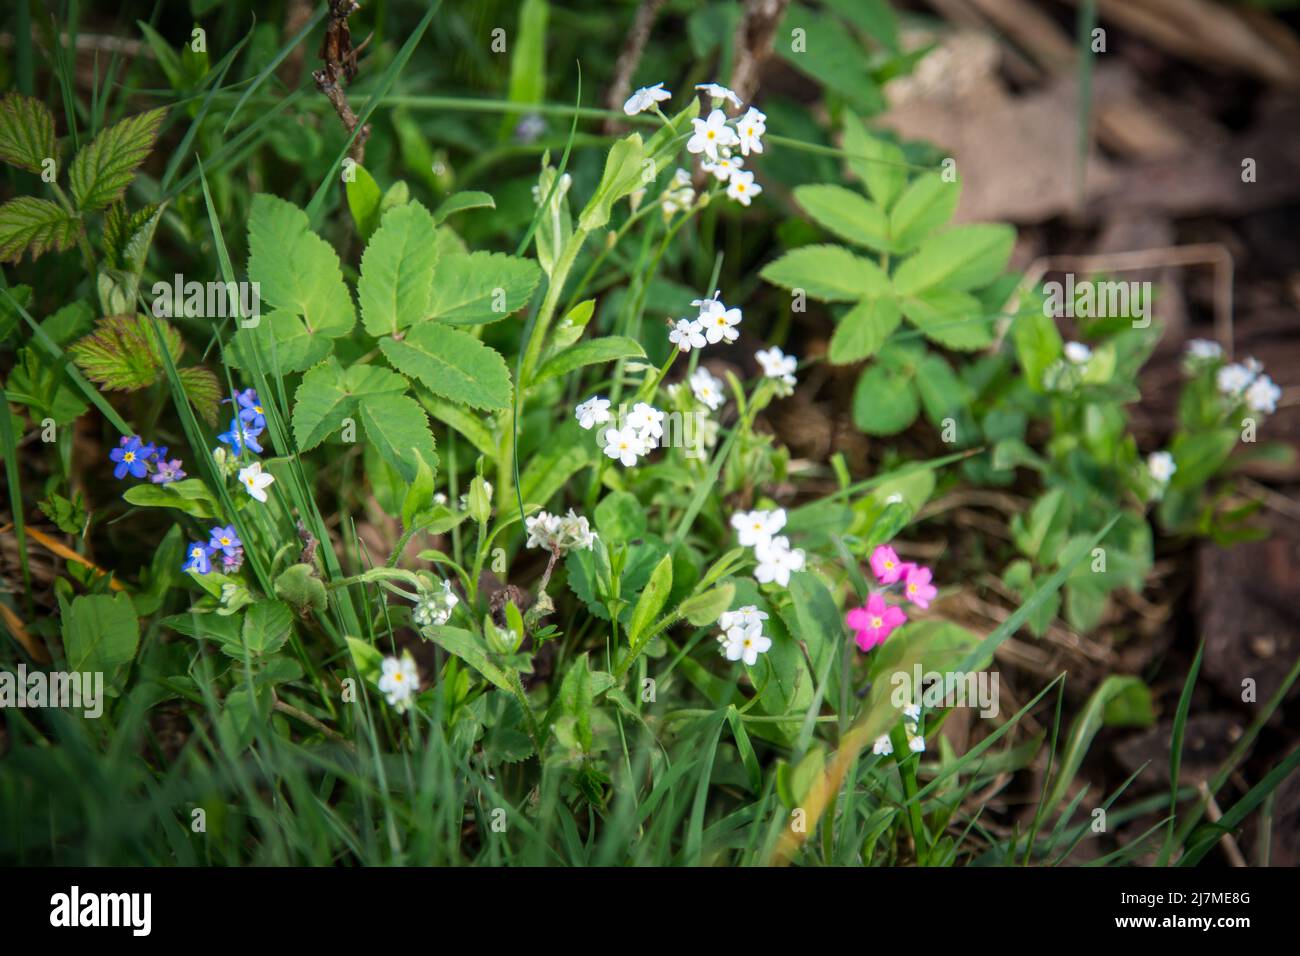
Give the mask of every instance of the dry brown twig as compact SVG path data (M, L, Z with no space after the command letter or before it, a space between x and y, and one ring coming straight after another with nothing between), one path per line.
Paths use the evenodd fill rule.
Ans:
M761 66L770 54L776 30L789 5L789 0L747 0L744 13L738 25L734 41L734 65L728 86L744 101L748 102L757 88Z
M359 164L363 163L366 142L370 134L370 124L364 124L358 131L359 119L348 102L341 81L351 83L356 76L358 48L353 48L348 21L349 16L361 8L357 0L331 0L325 33L319 55L325 66L313 73L317 88L329 99L350 136L356 134L349 151L349 157Z
M665 0L642 0L638 8L615 65L614 79L609 88L606 104L609 110L620 110L631 89L631 78L642 58L652 27ZM608 136L618 132L621 124L618 119L611 117L605 120L603 131Z

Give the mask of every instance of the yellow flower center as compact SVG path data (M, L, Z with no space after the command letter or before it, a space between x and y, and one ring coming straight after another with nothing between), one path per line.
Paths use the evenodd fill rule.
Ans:
M872 627L878 629L883 627L883 619L880 617L874 617L872 620Z
M197 558L201 556L203 552L202 548L195 547L191 553L192 557Z
M738 192L744 192L746 188L745 183L736 183L736 188Z
M894 562L890 560L885 560L885 566L886 570L893 570L895 566Z
M908 584L907 589L908 593L915 593L917 589L917 585L913 584Z
M397 682L404 680L404 675L400 671L393 674L393 680Z
M220 540L220 543L224 546L229 546L231 543L231 538L223 536Z
M132 463L135 458L135 454L132 452L126 452L123 458L124 462L128 463Z

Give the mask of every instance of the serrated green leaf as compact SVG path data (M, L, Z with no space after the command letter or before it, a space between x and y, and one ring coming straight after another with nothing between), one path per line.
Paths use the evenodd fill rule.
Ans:
M332 338L349 334L355 322L355 314L350 294L344 282L338 257L328 243L311 231L306 213L287 201L265 194L257 194L253 198L249 221L249 280L260 283L260 298L277 308L287 310L303 318L308 331Z
M292 628L293 616L289 606L278 600L262 600L251 605L246 611L241 633L243 648L226 644L221 648L230 656L242 659L244 647L252 657L265 657L275 653L286 643Z
M74 157L69 169L69 184L73 200L78 209L84 211L100 209L121 198L135 173L153 148L166 110L160 108L127 118L103 131Z
M993 342L993 333L990 320L984 315L981 303L972 295L943 288L932 288L902 302L902 311L910 322L923 332L928 339L946 347L959 350L973 350L985 347Z
M628 358L645 358L646 354L641 345L634 340L623 336L606 336L583 341L554 355L545 362L532 379L532 386L552 378L565 375L578 368L593 364L615 361Z
M405 378L389 370L375 366L357 365L343 371L333 358L309 370L296 391L292 420L294 436L301 451L306 451L321 443L332 432L342 427L344 418L355 418L358 413L358 401L380 395L403 393L408 385Z
M233 368L247 370L260 367L269 371L278 369L281 374L303 371L319 363L331 353L333 345L331 339L310 332L302 318L292 311L277 310L260 316L255 327L237 329L226 355L226 360Z
M906 373L891 366L875 364L864 371L855 389L853 400L853 416L855 424L866 433L874 435L892 435L908 427L915 419L919 411L919 400L915 385Z
M495 322L526 306L540 278L541 270L534 261L499 253L476 252L463 256L441 256L435 267L429 316L445 323L469 325Z
M495 410L510 407L511 385L509 371L501 355L466 332L432 323L415 326L404 339L385 338L380 341L381 351L396 368L419 381L434 394L477 408Z
M434 219L420 203L412 202L387 211L363 254L357 290L363 323L367 332L376 337L394 333L427 317L432 294L433 269L438 253L433 243Z
M0 102L0 160L36 174L42 174L45 159L54 159L54 173L58 172L59 154L53 117L48 108L41 101L11 91Z
M34 259L51 249L63 251L71 247L77 240L82 230L82 220L69 214L54 202L31 197L20 197L0 205L0 261L19 262L25 251L30 248Z
M907 174L906 159L900 148L894 144L871 134L856 115L847 112L844 122L843 150L851 156L847 161L850 169L866 186L871 196L881 208L888 210L903 188Z
M814 221L838 237L847 241L881 251L890 251L889 221L881 207L856 192L837 185L818 184L798 186L794 191L796 200Z
M899 197L889 216L889 232L894 250L898 252L908 252L934 230L948 221L956 210L961 191L961 182L947 182L938 173L925 173L912 182Z
M65 607L62 633L69 669L75 672L102 672L108 675L134 658L139 640L139 625L131 599L128 595L81 595Z
M856 305L840 319L829 345L828 358L834 364L850 364L865 359L876 353L901 322L901 313L897 299L887 296L864 300Z
M436 462L435 441L424 412L416 401L408 396L391 392L367 396L359 400L359 411L367 439L374 444L382 457L400 473L407 482L414 481L418 473L417 454L431 465Z
M885 295L890 291L889 280L875 263L838 246L826 244L818 244L795 248L761 270L761 276L768 282L790 289L802 289L810 298L830 302L854 301Z
M915 254L901 263L893 279L894 288L900 296L907 297L937 286L956 291L977 288L994 280L1007 264L1015 238L1015 231L1011 226L992 224L975 224L954 227L922 242Z

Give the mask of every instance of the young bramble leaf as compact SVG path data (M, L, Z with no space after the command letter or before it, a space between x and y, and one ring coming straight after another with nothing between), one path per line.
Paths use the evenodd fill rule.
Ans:
M59 157L53 116L45 104L33 98L10 91L0 102L0 160L36 174L43 173L46 159L54 160L53 171L57 176Z
M361 274L356 286L363 323L367 332L376 337L397 332L422 320L428 315L432 294L432 277L438 250L432 241L435 227L434 219L418 201L393 208L385 213L379 227L368 243L361 261Z
M0 205L0 261L18 262L29 247L34 259L49 250L64 251L76 242L83 228L81 219L68 213L58 205L47 200L29 197L20 197Z
M123 120L103 131L74 157L69 169L69 183L73 201L79 210L85 211L101 209L121 198L135 173L153 148L166 110L159 108Z
M209 426L215 426L218 422L218 415L222 393L222 388L215 374L201 366L177 369L177 375L189 400Z
M260 297L277 308L290 311L304 319L307 331L331 338L349 334L355 322L355 314L350 294L344 282L338 258L333 249L310 229L306 213L291 203L268 194L257 194L253 198L249 221L249 280L260 284Z
M102 318L97 323L94 331L73 343L68 350L77 365L88 378L106 389L130 391L146 387L155 381L163 365L162 359L150 320L145 316L122 315ZM167 323L158 321L168 351L175 360L182 354L183 343L180 333Z
M890 294L889 280L878 265L841 247L827 244L797 247L765 267L760 274L766 281L792 290L801 289L811 298L828 302L844 302Z
M510 407L511 385L509 372L501 355L466 332L434 323L426 323L416 327L403 339L385 338L380 341L381 351L396 368L417 380L436 395L477 408L495 410Z
M531 260L498 253L475 252L461 256L440 256L434 269L429 316L446 323L468 325L495 322L525 307L540 278L541 271L537 263Z

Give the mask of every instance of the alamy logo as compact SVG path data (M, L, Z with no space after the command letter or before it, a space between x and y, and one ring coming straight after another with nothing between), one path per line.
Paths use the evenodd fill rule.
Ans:
M16 672L0 671L0 709L11 707L24 708L44 708L48 707L81 710L86 718L95 719L103 714L103 672L73 672L33 670L30 674L24 664L19 664Z
M1151 322L1152 282L1083 281L1076 284L1074 273L1065 273L1065 283L1053 281L1044 284L1044 314L1049 317L1063 318L1134 318L1133 327L1146 328Z
M152 288L153 299L152 312L156 318L190 317L213 318L238 317L242 328L256 328L260 323L260 282L184 281L183 274L174 274L173 282L157 281Z
M151 893L81 893L78 886L73 885L69 893L56 893L51 898L50 924L54 927L130 927L136 937L147 936L151 933Z
M948 672L924 671L918 662L911 673L903 670L895 671L889 679L892 685L891 704L898 709L910 704L919 703L927 709L963 707L978 708L981 717L996 717L1000 711L1000 681L998 672L981 671L977 672L952 671Z

